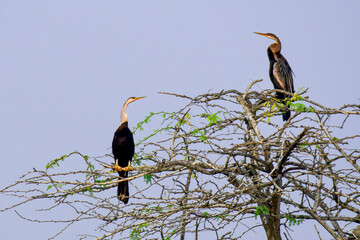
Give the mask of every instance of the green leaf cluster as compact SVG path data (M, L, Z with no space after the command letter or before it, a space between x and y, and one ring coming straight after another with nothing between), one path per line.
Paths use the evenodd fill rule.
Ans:
M266 206L262 206L260 205L256 207L255 215L255 219L261 214L268 215L269 213L269 208Z
M209 126L211 126L218 123L220 121L222 121L222 119L217 115L222 112L220 111L217 112L212 114L206 114L204 113L199 116L203 117L207 117L206 118L209 123ZM225 114L224 111L223 114Z
M144 180L146 184L150 184L152 180L152 175L149 173L144 175Z
M130 234L130 239L133 240L141 240L142 238L141 234L148 226L148 224L147 223L143 223L138 226L134 227L133 231Z
M314 112L315 110L312 106L308 107L302 103L296 103L288 102L289 107L292 109L293 109L298 112Z
M297 91L290 99L286 98L283 100L278 100L280 99L273 98L270 100L265 102L263 105L266 109L265 110L265 114L267 117L267 123L271 122L270 121L270 118L273 117L274 113L280 111L286 106L291 109L296 111L297 112L313 112L316 110L311 106L309 106L309 107L302 103L298 103L303 101L303 98Z
M64 186L62 184L58 184L54 183L53 185L49 185L46 190L48 191L53 187L63 188L62 187Z
M101 180L95 180L96 183L105 183L113 181L112 180L108 178L107 179ZM101 187L105 188L108 186L106 184L102 184L99 186L103 186Z
M64 159L65 159L70 155L62 155L62 156L53 160L51 160L48 164L47 162L46 169L53 168L56 166L57 167L61 166L60 165L59 163L60 161L64 161Z
M133 159L132 161L132 165L136 166L145 165L142 162L143 159L149 159L153 156L151 154L143 152L139 153L134 153Z
M84 194L85 192L89 192L89 195L92 196L93 196L93 190L89 187L85 187L80 191Z
M199 136L200 140L203 140L201 141L205 142L209 139L208 138L206 135L206 130L204 130L194 129L191 133L191 135L195 136Z
M289 222L289 226L301 225L299 224L303 223L304 219L297 219L293 216L289 215L287 215L286 218Z
M60 166L59 162L64 160L74 154L80 155L85 160L88 165L87 171L94 171L95 169L95 167L88 162L89 156L85 155L82 155L80 152L76 151L75 151L68 154L63 155L60 157L53 160L52 160L46 164L46 170L50 169L51 168L58 167Z
M161 111L162 112L153 113L155 112L149 112L149 114L147 117L146 115L144 120L137 123L136 127L133 128L133 134L135 134L137 130L143 131L144 129L144 125L150 123L152 117L159 115L163 117L165 119L167 118L172 119L177 115L174 113L165 112Z

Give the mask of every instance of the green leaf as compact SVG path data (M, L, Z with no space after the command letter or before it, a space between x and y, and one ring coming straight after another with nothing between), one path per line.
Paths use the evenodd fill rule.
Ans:
M263 214L267 215L269 212L269 208L266 206L260 206L262 205L256 207L255 215L255 218L261 214Z
M309 145L307 142L303 142L299 144L300 148L304 149L310 146Z
M89 195L92 196L93 196L93 190L89 187L87 187L87 191L89 191Z
M303 223L304 219L298 219L298 221L295 217L290 215L286 215L286 218L289 222L289 226L301 225L299 224Z
M212 115L207 116L207 121L208 119L209 123L210 126L215 124L219 122L217 121L221 121L222 119L216 115L220 112L219 110L219 112L211 114Z
M160 212L163 211L163 208L158 205L159 206L154 207L150 207L153 209Z
M141 232L143 232L148 225L147 223L143 223L138 226L134 227L133 231L130 234L130 239L133 240L140 240L142 239Z
M144 175L144 179L145 183L149 184L150 182L151 184L152 176L149 172L148 174L146 174Z

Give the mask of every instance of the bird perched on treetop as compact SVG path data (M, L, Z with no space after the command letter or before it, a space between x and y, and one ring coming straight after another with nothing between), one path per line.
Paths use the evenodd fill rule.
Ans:
M272 44L268 47L267 52L270 63L269 73L270 77L275 89L283 90L290 93L294 93L293 77L293 73L291 68L284 56L281 53L281 43L278 37L271 33L263 33L253 32L255 33L269 38L276 41L276 42ZM277 92L276 97L281 100L288 98L290 101L291 96L286 94ZM291 115L291 113L288 109L283 115L283 121L287 121Z
M123 106L121 113L121 123L115 132L112 144L112 149L113 155L115 159L115 165L113 168L118 171L120 178L128 178L128 172L133 170L131 166L130 166L133 155L134 155L135 147L134 141L132 133L128 127L128 117L125 111L127 107L130 103L145 97L131 97L126 100ZM117 192L118 199L122 201L127 205L129 198L129 190L128 181L119 182Z

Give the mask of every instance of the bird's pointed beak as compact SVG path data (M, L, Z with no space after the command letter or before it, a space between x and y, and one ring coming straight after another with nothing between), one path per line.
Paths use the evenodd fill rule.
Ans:
M263 33L255 32L254 33L259 35L266 36L267 38L267 34Z
M144 97L138 97L134 99L135 100L133 101L138 100L145 98L147 96L142 96Z

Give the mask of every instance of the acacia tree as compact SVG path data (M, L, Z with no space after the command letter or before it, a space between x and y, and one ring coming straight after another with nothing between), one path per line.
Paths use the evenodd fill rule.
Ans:
M121 238L126 239L185 239L185 235L189 238L200 239L202 235L211 232L218 239L237 239L245 236L250 230L263 229L268 239L291 239L290 228L305 221L314 221L336 239L357 238L350 230L360 224L360 182L359 149L355 149L360 136L354 129L351 135L342 134L349 122L360 114L360 105L346 105L338 109L325 107L305 96L306 92L295 93L285 104L274 98L274 92L279 90L251 91L251 87L261 80L253 82L244 92L232 90L204 94L194 97L169 93L162 93L178 99L185 104L178 111L151 113L133 129L136 134L156 121L157 125L152 132L138 142L133 162L134 171L130 173L130 204L124 205L119 203L114 193L119 180L108 164L113 161L109 155L91 158L78 152L74 152L49 162L44 170L32 170L14 184L1 190L1 194L16 197L18 202L1 210L6 211L44 198L51 204L44 210L50 212L65 205L72 210L73 218L52 220L27 219L31 221L67 223L54 237L58 236L69 226L89 219L98 220L97 239ZM84 169L69 169L64 167L66 160L78 156L85 162ZM276 124L278 118L286 108L292 109L292 116L288 122ZM89 233L84 233L81 238L95 238Z

